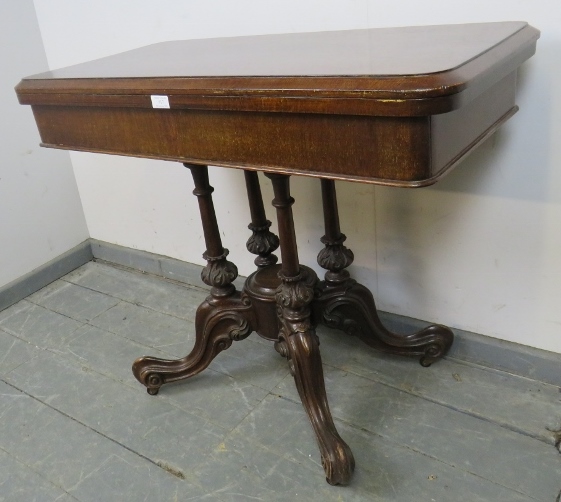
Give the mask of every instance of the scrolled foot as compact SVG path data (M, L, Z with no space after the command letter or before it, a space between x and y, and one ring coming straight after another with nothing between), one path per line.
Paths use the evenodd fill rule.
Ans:
M133 374L137 380L145 386L148 394L151 395L158 395L160 388L166 381L164 376L160 373L154 372L154 368L158 368L158 364L168 364L168 367L163 370L169 373L175 364L177 368L179 361L167 360L144 356L134 361L132 368Z
M415 334L419 337L424 337L428 339L432 338L433 342L426 345L424 349L424 353L420 359L420 364L424 367L429 367L434 362L442 358L449 350L452 344L454 336L452 331L447 326L435 324L427 327Z
M288 336L281 330L280 341L276 347L278 352L288 359L290 369L293 376L303 405L307 413L315 433L327 482L333 485L348 485L356 464L350 448L339 435L336 429L328 406L318 340L312 329L304 332L293 332Z
M149 373L144 378L147 389L148 394L153 395L157 395L161 386L164 381L161 375L157 373ZM141 359L134 362L133 367L133 373L135 373L135 367L140 367L145 362ZM137 361L139 362L137 366Z
M347 444L338 437L333 437L331 442L322 449L321 460L326 476L326 481L332 485L347 485L351 479L355 466L355 461L352 452Z

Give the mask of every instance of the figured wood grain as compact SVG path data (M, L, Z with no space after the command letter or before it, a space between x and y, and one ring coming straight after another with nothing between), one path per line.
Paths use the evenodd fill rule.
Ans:
M353 178L367 181L372 178L397 180L422 179L428 176L430 148L428 119L424 117L411 117L407 118L346 116L228 112L187 110L159 110L137 109L35 106L34 112L43 143L54 147L215 165L256 168L287 173L305 173L309 175Z
M380 117L315 114L253 113L226 111L138 109L120 108L71 107L40 105L32 106L44 146L102 153L107 153L249 169L260 169L287 174L296 174L398 186L425 186L435 182L454 166L517 110L514 100L516 75L514 71L482 94L469 105L453 112L426 117Z

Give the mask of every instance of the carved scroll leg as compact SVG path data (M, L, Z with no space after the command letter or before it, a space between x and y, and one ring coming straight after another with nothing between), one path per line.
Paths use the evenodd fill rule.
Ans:
M280 354L287 357L303 405L309 417L317 439L327 480L331 484L348 484L355 464L351 450L338 434L329 409L326 394L318 340L312 325L310 314L310 306L314 296L314 286L317 280L313 272L308 273L299 267L295 234L291 207L294 201L289 194L289 176L270 174L275 194L273 204L277 209L282 265L279 275L282 281L276 293L276 299L281 329L276 347Z
M304 332L283 333L276 347L280 354L287 357L301 400L310 420L316 436L321 456L322 465L325 471L327 482L333 485L344 485L348 484L354 470L355 462L351 449L340 437L335 427L327 401L318 340L315 332L311 329Z
M133 373L139 382L146 386L149 394L157 394L161 386L165 383L189 378L206 368L217 354L231 345L232 341L244 338L252 332L253 315L249 299L236 291L232 282L237 278L237 267L226 259L228 252L222 245L211 195L213 190L209 183L207 166L186 165L192 172L195 185L194 193L198 199L207 250L202 256L208 261L201 274L202 281L211 287L211 294L197 310L195 326L196 330L196 341L192 352L186 357L176 360L169 360L151 357L141 357L133 363Z
M402 335L391 332L384 327L378 316L373 296L369 290L350 278L346 268L353 262L353 253L343 245L346 238L340 231L334 180L321 179L325 229L325 235L321 238L326 247L318 254L318 264L326 270L325 281L320 284L321 296L315 303L314 308L317 321L360 337L368 345L388 353L412 356L421 356L420 362L424 367L429 365L446 354L453 342L453 333L448 327L440 325L432 325L410 335Z
M245 339L252 332L252 310L247 298L241 297L240 292L236 293L226 298L215 299L210 296L199 306L196 316L196 341L194 347L189 355L177 360L169 360L152 357L142 357L136 360L133 365L133 373L139 382L146 386L149 394L156 395L163 384L189 378L204 370L219 353L231 346L232 341Z
M420 365L427 367L445 355L451 347L454 335L448 327L441 325L431 325L415 333L404 335L391 332L383 325L378 316L373 296L367 288L349 279L347 284L343 286L329 286L326 282L321 285L321 296L315 303L316 319L325 325L342 330L351 335L357 336L364 342L374 348L387 353L408 356L420 356Z

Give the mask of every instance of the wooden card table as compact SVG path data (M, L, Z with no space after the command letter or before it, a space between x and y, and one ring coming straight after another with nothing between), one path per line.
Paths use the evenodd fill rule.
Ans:
M419 187L434 183L518 110L514 102L517 68L534 53L539 31L522 22L497 23L359 30L165 42L86 63L25 78L16 88L20 103L31 105L44 146L56 148L178 161L191 170L200 209L206 247L202 279L212 290L196 313L196 341L191 353L178 361L143 356L133 363L134 376L155 395L163 384L189 378L205 369L216 355L253 332L274 342L275 349L287 359L301 398L316 435L328 483L348 484L355 465L352 452L336 431L328 406L315 327L319 322L359 337L370 346L390 353L418 357L425 367L445 355L454 340L450 328L435 324L409 336L390 333L380 322L371 292L350 278L347 268L354 260L339 226L335 179L404 187ZM257 255L255 272L248 277L242 291L235 290L236 266L227 260L228 250L223 247L213 205L207 169L207 164L244 169L251 218L248 251ZM290 174L317 177L321 182L325 231L317 263L327 271L321 282L313 271L299 263L289 187ZM257 171L263 171L273 184L279 236L274 235L266 218ZM280 243L281 265L273 253Z

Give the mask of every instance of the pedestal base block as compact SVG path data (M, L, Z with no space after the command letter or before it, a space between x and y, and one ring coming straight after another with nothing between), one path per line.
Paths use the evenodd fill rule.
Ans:
M245 295L250 298L255 314L255 322L254 331L258 333L263 338L274 341L278 341L280 328L281 328L279 321L276 294L281 282L279 275L281 269L281 265L272 265L256 271L247 278L243 291ZM319 280L316 274L311 268L301 265L300 270L306 283L313 288L318 284Z

